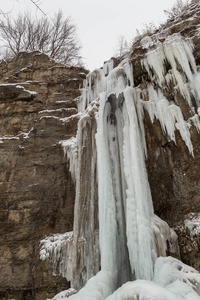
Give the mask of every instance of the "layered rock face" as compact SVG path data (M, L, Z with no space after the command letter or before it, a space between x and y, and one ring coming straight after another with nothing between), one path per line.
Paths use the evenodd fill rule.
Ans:
M52 270L48 268L48 264L39 260L39 243L41 239L50 234L72 230L75 191L69 168L69 163L63 151L60 141L68 139L75 135L77 128L78 115L75 100L79 95L79 89L85 76L85 70L80 68L62 66L52 61L45 55L36 52L32 53L20 53L15 58L8 61L3 61L0 65L0 126L1 130L0 143L0 235L1 239L0 256L1 275L0 280L0 299L47 299L68 285L67 280L61 277L52 275Z
M39 263L39 241L47 235L74 231L61 236L61 243L54 243L58 237L53 236L43 241L43 247L40 253L42 259L53 260L53 265L58 267L62 275L70 280L73 287L80 288L101 269L106 272L98 275L92 282L98 286L99 280L110 286L105 292L104 299L122 284L127 281L140 278L153 280L155 257L171 253L174 235L164 222L155 217L153 212L173 227L179 238L180 254L182 261L200 270L199 249L200 179L199 175L200 159L200 109L200 77L199 73L200 57L199 26L200 14L199 3L194 0L191 6L178 18L168 21L159 32L139 38L133 47L131 55L125 61L112 60L106 63L102 69L96 70L87 76L81 99L72 100L79 96L79 87L85 75L84 70L56 65L45 56L38 53L20 54L13 60L1 63L1 83L0 87L1 127L0 153L3 158L1 165L1 207L0 211L2 238L1 257L2 275L0 285L0 295L4 300L13 297L20 299L45 299L68 285L67 281L58 277L53 277L45 261ZM141 255L147 260L145 267L150 263L151 271L148 277ZM176 269L188 272L186 268L172 259ZM147 235L153 247L144 249ZM158 273L163 261L157 260ZM99 239L101 246L101 263L99 257ZM156 275L155 283L160 280L160 275ZM143 164L143 151L147 157ZM149 180L145 175L145 163ZM137 202L133 197L137 190ZM79 113L77 112L76 103L78 101ZM132 137L135 133L135 139L132 143ZM154 212L151 201L151 194L154 208ZM148 181L151 189L150 196ZM126 209L129 202L130 209Z

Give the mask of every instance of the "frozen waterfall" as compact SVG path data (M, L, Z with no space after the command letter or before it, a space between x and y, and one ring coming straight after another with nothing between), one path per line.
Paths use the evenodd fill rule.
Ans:
M69 241L62 244L67 246L68 252L66 256L67 264L62 271L67 279L71 281L72 287L80 290L77 294L70 296L70 299L94 299L99 300L110 299L161 299L159 295L164 299L200 299L192 285L193 280L200 282L200 275L193 269L186 266L177 260L165 258L167 247L170 253L178 253L176 234L167 224L154 214L152 201L145 163L145 158L147 154L143 118L145 109L153 123L155 118L159 120L163 132L169 140L175 141L175 131L178 130L189 151L193 156L193 149L189 129L192 121L199 131L199 107L193 107L191 97L195 97L198 106L200 92L197 81L200 77L197 71L192 53L192 47L189 41L183 41L179 35L174 35L152 46L141 63L151 78L151 82L143 89L134 86L134 72L131 62L127 59L123 61L115 68L113 60L108 61L102 69L95 70L87 76L78 106L81 113L76 139L67 142L62 140L63 147L70 161L72 173L76 183L76 197L74 219L74 229ZM169 102L162 91L163 86L168 87L172 82L185 100L191 111L191 117L186 120L175 99ZM43 240L43 259L50 253ZM181 291L183 287L188 298L182 298ZM171 279L167 282L162 281L166 274ZM144 49L150 41L143 40ZM168 72L164 66L168 61ZM178 273L181 267L185 271ZM50 256L54 255L51 247Z

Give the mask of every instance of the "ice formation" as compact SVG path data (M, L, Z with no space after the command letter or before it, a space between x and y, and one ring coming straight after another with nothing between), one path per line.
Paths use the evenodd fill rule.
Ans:
M77 147L76 138L72 137L71 139L65 140L60 141L61 146L62 145L64 152L65 156L66 154L70 162L70 170L72 177L72 178L75 182L76 177L77 163L77 151L78 153Z
M58 270L59 274L63 275L64 278L66 274L66 273L70 275L72 272L72 264L70 263L72 255L72 247L71 245L73 241L73 234L72 232L68 232L64 234L56 234L49 237L47 237L40 242L41 247L40 250L40 260L44 260L48 259L52 264L55 275Z
M154 277L152 281L142 280L138 280L131 282L125 284L110 296L105 299L108 300L124 300L129 299L150 300L178 300L182 299L193 300L197 300L200 298L196 292L200 292L198 290L200 282L200 274L194 269L184 264L180 261L174 258L170 257L161 257L156 260L154 273Z
M190 91L195 94L197 103L199 104L199 91L198 87L195 91L195 84L194 75L197 71L196 67L195 60L192 54L192 44L190 40L183 40L180 34L177 33L167 37L164 42L158 41L156 45L154 43L152 48L154 49L150 48L145 59L143 59L143 64L146 69L147 70L152 81L156 80L156 83L161 87L165 84L169 85L171 80L176 86L191 107L191 100ZM171 69L167 72L166 68L167 64L169 64L168 68Z
M70 272L66 261L65 277L70 280L73 288L79 289L84 286L78 293L69 297L71 299L94 299L99 300L110 299L162 299L170 300L187 299L199 299L197 286L200 282L198 273L184 266L178 261L172 258L158 258L166 256L167 245L172 253L177 253L177 237L175 233L167 224L154 214L149 184L145 164L145 158L147 154L143 118L146 109L153 124L155 118L159 120L163 132L170 141L176 142L175 132L178 130L189 151L193 156L193 149L190 133L190 126L194 124L199 132L199 107L200 92L199 87L200 77L196 67L193 55L191 42L183 40L180 35L175 34L167 38L162 42L154 42L143 40L143 47L149 49L141 63L151 80L144 88L134 86L134 72L131 62L127 59L123 60L116 68L113 60L108 61L102 69L95 70L87 76L78 105L79 110L82 114L79 121L76 139L61 142L62 146L70 161L72 176L76 182L76 192L73 235L70 251ZM182 97L189 109L190 116L187 120L178 103L176 96L168 102L164 89L169 88L172 83L176 92ZM43 256L47 248L43 242ZM56 253L55 261L61 257ZM167 277L169 282L163 282Z

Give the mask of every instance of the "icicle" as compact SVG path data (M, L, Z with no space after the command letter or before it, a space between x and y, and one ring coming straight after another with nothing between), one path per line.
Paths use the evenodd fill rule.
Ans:
M198 114L195 114L194 116L189 119L191 120L193 124L196 128L199 134L200 132L200 119Z
M165 98L161 90L159 89L156 91L150 83L148 89L149 101L142 101L144 108L148 111L150 118L153 124L154 118L157 118L160 122L163 133L168 135L169 140L175 141L175 133L176 129L179 130L181 136L185 143L188 148L189 152L193 155L193 148L191 140L190 132L186 121L184 120L181 109L171 101L171 103Z
M103 67L104 75L106 76L112 71L114 67L114 63L113 59L110 59L110 60L105 63L104 63Z
M69 169L71 173L73 181L75 182L76 178L77 166L77 158L78 152L77 147L76 138L73 137L67 140L60 141L59 143L62 145L64 152L65 156L67 153L67 156L70 161L70 169Z
M156 74L158 83L159 83L159 86L163 86L162 85L165 81L164 73L165 75L164 63L166 58L163 50L163 46L162 43L158 43L157 48L148 52L146 58L142 60L142 63L145 68L149 74L149 75L152 80L153 76L151 69L152 71L153 69L154 74Z
M190 92L193 96L197 95L196 100L198 106L199 104L199 95L200 95L198 86L195 82L195 78L197 71L196 67L195 60L192 53L193 48L190 40L184 41L180 34L174 34L167 37L163 43L159 42L152 44L152 48L148 51L146 57L141 62L147 71L152 81L156 82L161 89L166 84L169 86L171 80L177 86L180 92L187 102L190 107L192 107ZM166 63L169 63L170 69L167 74Z
M167 250L171 253L175 254L179 253L177 240L178 238L174 230L171 229L165 221L161 220L158 216L154 215L152 219L152 227L154 232L155 238L156 248L157 256L166 256L166 252Z

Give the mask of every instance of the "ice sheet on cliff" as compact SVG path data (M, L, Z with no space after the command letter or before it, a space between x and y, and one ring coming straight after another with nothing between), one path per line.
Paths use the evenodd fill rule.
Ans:
M98 184L99 236L101 259L101 271L91 278L87 283L77 294L70 297L70 299L131 299L162 299L182 299L200 299L195 290L199 284L199 273L184 267L193 278L192 282L177 270L181 269L179 264L174 258L164 259L157 258L166 255L167 243L171 246L171 252L177 252L176 235L163 220L154 215L152 202L145 164L146 147L143 120L145 109L148 113L153 123L155 118L159 120L163 132L170 141L176 142L174 131L178 130L189 151L193 156L193 148L189 130L192 118L195 116L193 123L199 131L199 109L193 107L191 97L195 97L197 106L199 104L200 94L198 78L200 78L195 65L190 42L183 41L180 35L176 34L155 45L149 50L141 63L149 74L151 81L145 90L134 86L134 71L129 61L124 59L115 69L111 60L102 69L96 70L88 75L82 93L82 98L79 104L79 109L82 113L78 126L78 131L76 141L77 157L77 164L75 164L71 143L67 144L66 152L76 169L72 168L76 178L76 199L74 219L73 243L74 251L70 250L72 254L70 265L72 269L80 271L80 279L66 270L66 278L72 282L73 286L79 288L88 278L88 274L92 274L91 269L96 260L97 242L94 223L94 197L90 199L83 205L80 198L81 185L84 180L81 171L81 160L83 152L83 141L90 138L92 142L91 163L91 181L96 168L96 151L97 153ZM161 88L168 86L172 82L190 107L190 118L186 120L174 97L169 103ZM91 118L96 119L97 125L96 140L93 130L89 137L87 128L91 125ZM88 212L84 217L92 224L80 223L81 211ZM77 253L80 253L81 268L77 270ZM167 60L170 67L168 71L165 66ZM86 241L82 244L77 242L82 238ZM169 283L164 282L167 276Z

